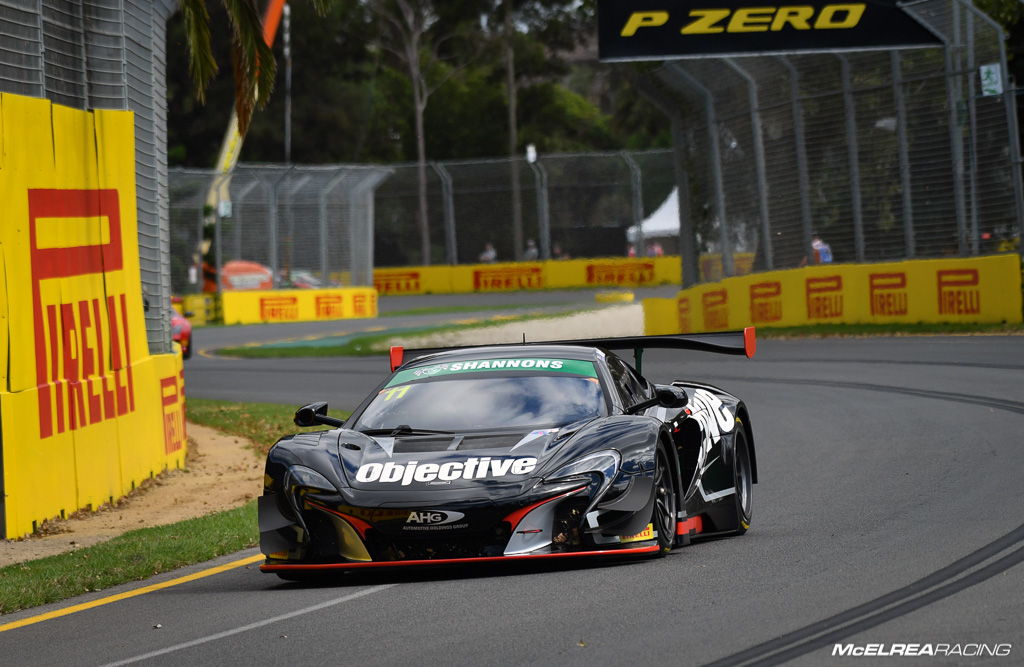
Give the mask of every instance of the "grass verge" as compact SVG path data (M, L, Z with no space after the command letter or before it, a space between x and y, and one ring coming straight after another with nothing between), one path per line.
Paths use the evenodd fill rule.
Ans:
M239 403L220 400L193 398L189 397L186 402L186 414L189 421L251 440L257 447L258 453L265 455L273 443L283 435L312 430L325 430L323 426L300 428L293 423L294 412L299 406L265 403ZM330 415L346 420L351 412L331 409Z
M256 502L252 501L241 507L169 525L131 531L108 541L76 551L0 568L0 615L53 602L127 582L144 580L154 575L235 552L255 545L258 541Z
M762 338L832 337L923 335L989 334L1024 334L1024 326L1015 324L999 323L986 324L974 323L893 323L891 324L823 324L795 327L757 327L757 337Z
M343 344L338 345L264 346L221 348L214 352L219 355L246 358L286 358L309 357L361 356L386 354L388 341L397 338L407 338L496 326L517 322L564 317L594 310L593 308L582 308L552 313L516 315L497 320L488 319L470 323L450 324L396 332L384 332L355 337Z

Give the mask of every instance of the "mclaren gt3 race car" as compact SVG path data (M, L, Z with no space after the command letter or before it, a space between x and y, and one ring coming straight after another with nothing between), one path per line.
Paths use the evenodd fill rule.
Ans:
M741 332L587 340L458 348L438 352L391 350L392 371L345 422L328 416L326 402L299 408L294 419L298 426L327 425L335 428L284 437L273 446L267 457L264 494L259 501L260 544L267 561L260 568L290 580L335 570L416 565L595 556L661 555L697 536L745 533L751 521L751 486L758 481L751 420L742 401L717 387L689 381L654 386L638 372L644 350L651 348L693 349L753 356L754 329ZM611 350L633 349L633 367Z

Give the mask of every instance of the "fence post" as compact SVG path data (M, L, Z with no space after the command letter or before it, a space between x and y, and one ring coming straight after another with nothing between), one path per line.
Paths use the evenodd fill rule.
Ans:
M800 95L800 75L798 69L785 57L780 56L778 60L789 72L791 114L793 119L795 148L798 176L798 182L801 216L802 243L805 257L809 258L813 257L812 237L813 225L813 215L810 202L810 182L806 143L803 106Z
M328 182L319 195L319 220L321 279L327 284L329 277L328 228L327 221L327 199L330 194L337 185L346 180L349 174L347 168L339 167L339 173Z
M957 231L958 254L965 257L968 253L966 210L964 180L963 134L959 119L959 106L962 96L962 89L957 72L960 57L954 50L960 48L961 41L960 30L960 7L957 0L951 0L952 10L951 22L952 26L952 39L947 41L944 47L945 80L947 97L947 115L950 147L953 166L953 189Z
M430 164L440 180L442 192L443 215L445 234L446 262L450 265L457 264L457 239L454 206L453 182L450 174L443 164L438 162L431 162Z
M620 154L630 170L631 174L632 214L633 224L637 230L634 245L637 257L646 256L646 248L644 235L642 227L643 220L642 179L642 173L634 158L623 150Z
M259 183L259 179L254 179L241 189L238 195L232 199L238 203L232 207L232 217L234 221L235 240L234 259L243 259L242 252L242 221L239 215L241 211L241 207L245 199L248 195Z
M772 270L774 266L771 230L768 200L768 189L762 124L760 115L758 87L755 78L739 65L731 58L723 58L726 64L742 77L747 82L748 92L748 101L755 157L755 166L761 223L765 262L767 270Z
M1015 209L1019 242L1018 252L1024 259L1024 174L1022 174L1022 163L1018 117L1015 97L1017 89L1011 88L1006 49L1006 36L1001 25L985 13L979 10L973 4L965 3L965 10L985 23L996 32L1000 56L1000 70L1003 87L1003 96L1009 139L1008 151L1014 195Z
M862 263L866 261L862 200L861 181L859 163L859 147L856 123L856 112L851 77L851 69L848 58L840 53L837 57L840 61L846 133L848 149L848 161L850 178L851 204L853 219L855 261Z
M729 226L726 216L726 210L718 128L713 96L710 90L684 69L676 64L671 64L666 71L676 76L676 81L681 80L697 91L704 98L705 112L714 195L713 202L713 212L719 223L719 240L721 247L723 275L730 276L735 274Z
M896 129L901 190L902 213L904 232L905 254L907 258L912 258L916 255L913 213L911 172L907 131L908 121L903 86L902 64L899 51L893 51L889 54L892 73L892 89L896 114Z
M215 272L218 294L222 291L222 282L221 278L222 274L222 219L220 214L219 207L215 207L213 214L215 224L214 229L214 246ZM220 185L219 181L224 178L224 174L214 176L214 186L219 189Z
M974 15L968 11L965 16L967 37L966 60L967 105L969 134L969 195L970 209L969 213L970 223L970 246L972 255L978 255L980 251L979 211L977 196L977 176L978 170L977 147L977 110L974 81L977 75L974 48Z
M528 163L535 176L535 187L537 194L538 228L540 251L540 258L544 260L551 259L551 241L548 194L548 175L546 170L539 159Z

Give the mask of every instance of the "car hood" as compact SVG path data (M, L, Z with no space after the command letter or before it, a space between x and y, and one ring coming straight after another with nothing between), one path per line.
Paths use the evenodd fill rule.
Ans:
M344 430L339 434L338 451L346 481L353 489L402 491L421 490L452 490L479 487L517 485L537 476L568 440L559 429L538 429L509 432L479 434L370 436L354 431Z

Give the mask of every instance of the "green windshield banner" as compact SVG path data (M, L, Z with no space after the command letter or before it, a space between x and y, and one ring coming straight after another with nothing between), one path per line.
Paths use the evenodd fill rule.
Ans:
M469 372L506 371L549 371L596 378L597 374L593 363L588 361L559 359L516 358L512 359L489 359L453 362L400 371L385 385L389 387L417 380Z

